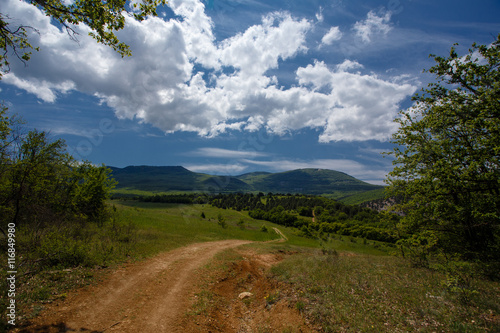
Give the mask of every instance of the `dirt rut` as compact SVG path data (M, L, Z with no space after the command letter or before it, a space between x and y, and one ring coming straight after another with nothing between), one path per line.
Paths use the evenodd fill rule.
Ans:
M21 332L63 332L67 331L98 332L183 332L183 328L179 326L179 318L183 316L189 305L190 293L197 280L196 269L207 263L218 252L251 242L238 240L228 240L195 244L164 253L138 264L132 264L119 269L103 282L98 285L76 292L69 296L67 300L59 305L48 308L41 317L37 319L35 324Z

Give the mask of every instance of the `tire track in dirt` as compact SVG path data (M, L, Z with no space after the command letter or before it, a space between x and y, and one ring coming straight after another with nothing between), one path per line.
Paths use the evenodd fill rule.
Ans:
M19 332L65 332L69 331L94 332L184 332L183 328L178 326L179 319L189 307L190 293L198 278L194 272L208 262L218 252L252 242L248 241L235 240L220 241L195 244L164 253L138 264L131 264L121 268L114 272L103 282L96 286L89 287L71 294L64 303L52 305L38 318L32 326Z
M277 228L273 227L273 230L280 236L280 240L277 241L280 242L284 242L288 241L288 239L282 232L282 231Z

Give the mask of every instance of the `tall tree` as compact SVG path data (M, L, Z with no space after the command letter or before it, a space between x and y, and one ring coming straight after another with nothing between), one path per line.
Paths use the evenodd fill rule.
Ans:
M141 21L148 17L157 15L156 10L158 6L166 4L167 0L143 0L127 2L126 0L77 0L73 1L57 0L24 0L38 8L60 25L65 28L72 39L77 39L77 35L73 27L79 24L86 24L91 30L90 35L100 43L111 47L123 56L132 55L129 46L119 41L115 33L125 27L126 15ZM28 39L28 30L37 31L28 24L18 24L6 13L0 12L0 76L9 69L8 54L10 50L22 62L30 60L31 50L39 50L31 45Z
M415 106L401 112L396 121L401 126L393 136L393 142L397 145L392 154L395 158L393 171L388 174L389 195L401 197L403 201L395 207L405 214L401 225L404 230L413 236L408 243L420 245L428 251L438 250L448 255L455 254L466 260L499 261L500 242L500 34L495 42L488 46L473 44L466 56L460 57L453 46L448 57L432 56L437 64L428 71L436 76L437 80L414 96Z

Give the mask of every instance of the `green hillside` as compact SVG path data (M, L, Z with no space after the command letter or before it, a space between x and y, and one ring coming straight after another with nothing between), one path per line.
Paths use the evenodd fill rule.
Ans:
M302 169L278 173L259 172L249 173L238 176L216 176L192 172L181 166L130 166L123 168L110 167L113 176L118 182L115 193L172 192L203 192L216 193L249 192L297 193L319 195L323 195L333 198L339 199L383 188L379 186L366 183L344 173L332 170L316 169Z
M273 174L269 172L251 172L253 173L248 173L237 176L237 178L247 183L247 184L251 184L257 179L259 179L267 176Z
M386 194L385 192L385 188L381 186L380 187L373 190L371 190L364 192L360 192L347 196L344 197L338 200L345 204L354 205L356 205L376 200L380 200L384 199Z
M298 193L319 195L328 194L341 194L346 195L352 193L356 193L363 192L380 188L380 186L372 185L341 172L331 170L319 169L300 169L290 171L272 174L264 174L258 173L251 177L246 175L246 182L250 184L255 188L263 192Z
M112 171L112 175L118 182L117 189L125 189L157 192L170 191L191 191L197 189L204 180L208 179L208 175L204 178L202 174L198 174L190 171L181 166L130 166L123 168L109 167Z
M112 175L118 182L116 189L118 193L127 191L128 193L151 192L191 192L196 191L222 193L228 192L251 191L252 189L248 184L235 177L227 176L216 176L200 173L192 172L181 166L129 166L124 168L109 167L112 171Z

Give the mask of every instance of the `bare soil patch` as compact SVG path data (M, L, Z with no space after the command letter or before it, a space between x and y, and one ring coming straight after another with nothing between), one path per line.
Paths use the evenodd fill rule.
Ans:
M295 303L289 302L289 287L268 277L268 271L271 266L283 260L287 253L281 252L266 254L259 254L252 250L237 249L244 259L232 262L229 268L223 272L219 272L215 278L215 282L210 283L208 289L197 293L192 303L200 302L195 298L210 294L210 301L207 309L201 313L190 314L184 317L182 326L185 328L185 332L239 332L243 333L258 332L317 332L317 330L304 319ZM251 293L251 297L239 298L243 293ZM214 281L214 276L209 278Z

